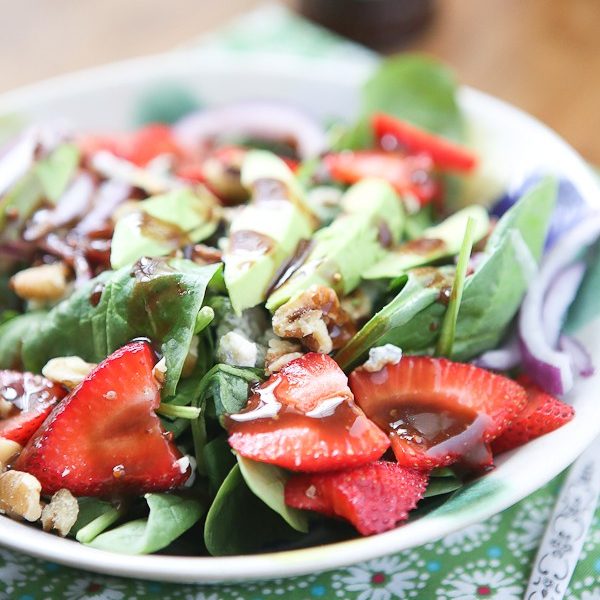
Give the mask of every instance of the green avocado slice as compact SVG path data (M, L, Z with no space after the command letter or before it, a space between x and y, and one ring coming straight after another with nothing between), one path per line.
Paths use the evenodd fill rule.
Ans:
M340 295L345 295L357 287L360 282L363 272L385 255L385 247L397 242L400 238L404 222L404 215L401 202L392 187L386 182L380 179L370 178L357 183L346 192L341 201L342 213L328 226L318 231L313 237L312 246L303 264L269 296L266 306L272 312L295 295L313 285L325 285L333 288Z
M388 251L382 259L367 270L362 276L366 279L378 279L393 278L401 275L409 269L429 264L442 258L449 257L457 254L460 248L469 217L474 220L473 237L475 243L481 240L489 230L489 218L486 210L482 206L472 205L455 213L439 224L426 229L421 238L405 242Z
M232 221L229 234L228 246L223 255L225 265L224 276L232 305L236 313L264 302L269 289L280 270L295 253L299 243L310 238L315 225L315 218L304 203L302 190L288 166L272 153L257 150L248 152L243 164L241 177L243 185L251 191L252 199Z
M203 187L195 190L186 188L140 201L136 211L123 216L116 223L111 246L111 265L114 270L134 262L143 256L153 257L166 255L176 249L191 243L196 243L210 236L216 230L219 220L219 211L215 199Z

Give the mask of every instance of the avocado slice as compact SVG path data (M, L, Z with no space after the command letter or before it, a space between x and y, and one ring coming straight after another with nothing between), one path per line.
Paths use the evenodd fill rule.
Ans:
M421 238L405 242L390 250L382 260L375 264L362 275L366 279L376 279L393 278L403 274L407 269L426 265L440 259L452 256L459 253L468 219L473 217L474 223L473 238L475 243L481 240L489 230L489 217L487 211L482 206L472 205L455 213L439 224L425 229Z
M264 301L272 284L281 268L294 254L301 240L309 239L316 224L315 218L304 202L302 190L288 166L274 154L265 151L253 150L248 153L243 162L241 176L242 184L251 191L252 199L233 220L230 227L228 248L224 252L223 259L225 264L224 277L233 308L237 314Z
M168 254L176 249L192 243L196 243L210 236L216 230L220 216L218 204L212 195L206 190L200 187L195 190L187 188L174 191L139 202L136 211L123 216L116 223L111 246L111 265L114 270L134 262L143 256L160 256Z
M296 294L315 284L332 287L340 295L346 295L359 285L363 271L385 256L385 247L398 242L401 235L404 219L402 204L392 187L386 182L379 179L365 179L351 187L343 196L341 202L342 213L328 226L318 231L313 237L312 246L303 264L288 277L269 297L266 306L270 311L274 311Z

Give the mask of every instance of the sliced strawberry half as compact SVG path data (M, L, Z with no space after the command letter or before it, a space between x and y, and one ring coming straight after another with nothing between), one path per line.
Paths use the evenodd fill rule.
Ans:
M160 402L159 386L151 373L156 360L148 342L139 341L128 344L115 352L95 368L50 415L24 449L14 465L15 469L30 473L39 479L44 493L49 495L64 487L77 496L115 496L168 490L184 484L190 472L177 461L183 457L166 434L155 411Z
M463 172L472 171L477 165L477 157L468 149L458 145L442 137L430 133L407 122L383 113L376 113L372 118L372 125L374 133L380 145L387 149L397 149L397 145L411 154L423 153L431 157L438 168Z
M527 392L528 400L524 409L501 435L492 442L492 449L495 454L507 451L522 445L531 440L553 431L564 425L572 419L575 413L573 407L548 394L527 377L523 376L517 379Z
M323 159L332 179L347 184L353 184L367 177L374 177L381 178L389 182L400 195L407 195L414 196L422 206L432 201L440 192L440 185L432 176L431 172L433 165L432 159L425 155L408 156L394 152L370 151L355 151L336 154L328 154Z
M141 167L145 166L156 157L165 154L179 156L183 152L174 139L171 129L167 125L159 124L149 124L134 132L109 135L86 135L79 138L78 144L84 154L90 156L102 150L107 151L119 157L127 160Z
M309 472L330 470L368 463L380 457L389 446L388 438L355 404L344 373L328 355L309 353L289 363L254 391L243 412L227 416L225 423L231 447L243 456L257 461L271 463L295 471Z
M48 415L57 401L63 398L67 392L63 387L50 381L44 377L27 372L22 373L17 371L1 370L0 375L0 437L17 443L22 446L26 444Z
M315 511L330 516L336 516L349 520L361 534L368 535L389 530L408 517L408 512L415 508L417 503L424 496L429 474L386 461L378 461L369 464L341 471L323 473L294 475L288 481L285 488L285 501L287 505L295 508Z
M492 465L489 443L503 432L527 403L527 393L517 382L469 364L453 362L446 359L415 356L405 356L396 364L390 364L373 373L360 366L350 376L350 385L357 403L373 421L389 434L395 455L399 463L405 466L423 469L445 466L459 461L471 468L481 469Z

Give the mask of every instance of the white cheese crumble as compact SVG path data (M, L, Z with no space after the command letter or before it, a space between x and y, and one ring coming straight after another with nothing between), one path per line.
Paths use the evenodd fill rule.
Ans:
M236 331L231 331L221 337L219 341L216 353L218 361L232 366L247 367L254 367L257 361L258 351L257 345L249 340L242 334Z
M369 350L369 359L364 363L363 368L370 372L375 372L379 371L388 364L395 364L399 363L402 357L402 350L398 347L392 344L386 344L379 347L374 347Z

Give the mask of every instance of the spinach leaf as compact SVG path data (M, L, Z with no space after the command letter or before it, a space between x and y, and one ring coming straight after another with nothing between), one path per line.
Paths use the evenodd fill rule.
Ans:
M113 552L128 554L150 554L166 547L194 525L200 519L206 508L197 500L172 494L153 493L144 495L150 510L148 518L135 520L108 531L99 535L88 544L92 547Z
M206 467L204 463L204 450L207 440L206 423L205 419L209 413L219 419L226 414L239 412L246 404L248 397L248 389L250 384L257 383L262 380L262 371L258 369L238 367L222 364L217 364L202 379L199 384L195 403L202 411L200 417L192 422L192 430L196 458L199 472L206 473Z
M423 55L413 54L392 57L384 61L372 77L365 84L363 90L363 111L367 114L377 111L382 111L410 122L430 131L458 141L463 139L463 122L456 98L457 85L453 73L445 65L434 59Z
M455 475L451 470L447 470L447 472L440 473L436 475L434 470L431 475L424 497L428 498L445 494L452 492L463 486L462 480Z
M275 547L280 544L298 540L302 535L290 527L283 519L252 492L244 480L239 465L235 465L221 486L207 514L204 533L204 542L210 554L216 556L224 555L247 554Z
M452 357L458 360L468 360L486 350L497 346L517 311L542 253L545 239L556 198L557 181L547 177L527 192L499 221L486 246L487 257L478 269L467 279L457 321L455 341Z
M453 268L434 269L430 267L413 270L403 277L405 284L395 298L380 311L374 315L352 339L335 355L335 359L343 370L349 370L365 357L371 347L392 343L406 349L414 349L422 344L421 337L425 336L426 348L437 335L437 329L430 328L431 317L439 318L439 313L444 311L445 307L438 305L434 308L434 304L439 297L441 289L451 284Z
M223 483L231 469L235 466L236 462L235 456L225 436L218 436L206 444L202 450L205 471L209 481L209 491L214 496Z
M445 313L441 328L437 346L437 355L450 356L454 342L457 318L462 298L465 280L473 243L473 234L475 222L473 218L469 217L467 221L463 242L459 255L454 279L447 309Z
M362 116L357 124L338 140L336 145L337 149L357 149L372 146L372 135L369 124L369 116L375 112L381 111L405 120L434 133L447 137L456 141L462 141L464 136L463 122L456 98L457 85L452 72L444 65L432 58L416 54L406 54L385 59L364 85L362 92L361 112Z
M22 351L23 339L30 330L36 329L38 325L45 321L47 313L43 311L36 311L23 314L13 318L0 325L0 368L21 370L23 368L22 359Z
M214 404L216 415L219 418L225 415L239 412L247 403L249 390L249 386L262 381L262 370L248 367L235 367L224 364L218 364L204 377L202 385L202 392L206 399L211 398Z
M244 480L253 493L258 497L268 506L277 513L294 529L304 533L308 532L308 519L305 512L286 506L284 499L284 493L285 485L289 477L288 473L275 465L254 461L237 455L238 464Z
M100 362L113 351L136 337L147 337L160 346L167 363L166 379L162 394L166 397L174 395L192 338L197 315L202 305L206 288L220 265L199 266L182 259L141 259L133 268L127 267L114 272L105 272L52 309L44 320L29 330L23 342L23 361L28 370L39 371L49 359L57 356L76 355L90 362ZM96 303L90 300L101 291L100 301Z
M112 503L95 498L84 497L78 499L79 509L78 518L70 533L81 543L88 544L99 535L118 520L124 511L118 509Z

